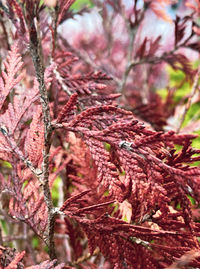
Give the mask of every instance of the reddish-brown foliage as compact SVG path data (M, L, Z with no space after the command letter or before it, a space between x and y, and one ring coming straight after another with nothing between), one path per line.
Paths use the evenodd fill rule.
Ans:
M179 4L169 0L139 1L92 0L93 8L83 8L76 12L71 7L75 0L40 1L24 0L0 1L0 57L1 61L0 86L0 239L0 267L9 269L18 268L36 269L55 268L102 268L106 269L141 268L200 268L199 239L200 233L199 216L200 194L200 150L192 147L192 142L198 135L191 133L198 125L195 116L183 132L182 125L192 104L199 106L199 86L200 68L195 68L189 54L199 57L199 1L181 1L175 20L167 11L167 6ZM172 85L168 79L167 66L185 75L179 86ZM167 39L163 32L151 33L151 25L156 20L172 31ZM179 90L185 83L189 84L190 92L178 98ZM166 99L162 98L158 91L161 87L166 87ZM73 19L79 21L79 32L73 31ZM176 128L170 125L170 120L178 120ZM90 20L99 22L95 29L90 24ZM179 109L183 109L182 116L177 118ZM83 27L85 19L87 27Z

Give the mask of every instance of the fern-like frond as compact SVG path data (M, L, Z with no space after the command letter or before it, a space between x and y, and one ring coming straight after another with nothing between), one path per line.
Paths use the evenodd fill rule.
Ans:
M45 261L37 265L33 265L33 266L26 267L26 269L48 269L46 268L51 269L56 269L69 268L67 267L66 267L64 263L59 264L58 265L56 260L51 261L47 260L48 261Z
M6 126L6 127L8 131L9 135L13 136L17 128L19 123L22 123L22 119L30 108L30 107L34 101L35 102L38 98L38 87L36 86L34 86L34 88L33 92L27 92L19 96L15 96L13 102L14 103L9 103L8 107L4 114L3 113L0 117L0 123ZM30 116L31 117L32 113Z
M23 65L22 58L19 53L18 44L16 43L15 42L11 48L11 51L9 52L6 60L4 63L5 71L2 71L0 79L0 109L1 109L6 99L6 98L12 89L23 79L24 75L22 68Z
M12 162L13 158L12 150L11 150L10 146L5 137L3 133L1 132L3 131L4 133L5 129L4 125L3 127L1 126L2 131L1 130L0 137L0 160L9 161L7 162Z
M18 173L20 174L13 173L11 178L9 177L8 181L4 183L3 188L8 191L10 195L9 208L9 212L11 216L19 221L25 222L36 234L41 236L46 228L47 222L47 210L43 195L40 192L40 186L38 181L31 175L27 178L21 175L24 174L20 170L18 164ZM24 188L24 182L26 182L25 186Z
M92 220L77 218L75 219L80 223L88 238L89 248L91 254L98 246L105 258L109 260L115 269L131 268L139 263L141 265L145 268L166 268L166 266L171 264L175 257L178 258L186 252L190 250L188 244L195 246L192 235L184 231L177 232L166 230L149 228L136 225L128 224L125 222L109 216L106 214L94 220ZM198 266L200 260L194 260L192 265ZM157 255L162 255L163 259L159 259ZM176 247L172 244L176 243ZM156 242L163 242L160 244Z
M42 152L44 143L44 128L42 118L42 107L40 106L39 105L33 117L33 119L30 125L30 127L27 134L25 145L25 150L26 154L31 162L33 163L36 167L41 160L42 156Z
M59 10L58 15L59 13L57 23L58 26L60 22L61 22L64 15L64 13L66 13L70 7L75 1L76 0L69 0L65 1L63 0L59 0L58 2Z
M24 268L23 263L21 262L26 252L24 251L17 253L16 254L16 250L11 248L7 247L0 246L0 268L8 269L19 268Z

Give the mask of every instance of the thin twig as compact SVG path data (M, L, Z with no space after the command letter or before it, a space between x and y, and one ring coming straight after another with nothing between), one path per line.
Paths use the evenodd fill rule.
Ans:
M67 86L64 82L64 80L61 76L58 70L55 68L53 71L53 72L55 75L56 79L62 88L64 92L66 92L68 95L69 96L73 95L72 94L70 90L69 90Z
M53 23L53 33L52 48L52 55L53 57L57 44L57 27L58 17L59 9L58 2L57 2L55 7L51 14Z
M6 151L14 153L31 171L40 181L40 175L41 177L42 173L41 169L37 168L34 167L31 161L27 158L26 159L23 153L19 148L17 144L14 139L10 136L9 132L5 126L0 126L0 131L4 136L6 141L10 147L10 149L6 149Z
M128 62L125 72L123 76L122 82L118 90L119 92L122 91L123 91L123 87L124 87L128 76L132 68L139 65L146 64L157 64L163 61L166 61L166 57L167 57L174 54L173 53L177 51L179 48L184 47L184 45L181 45L177 46L172 50L168 52L165 52L162 56L158 57L159 56L150 57L146 57L139 60L135 60L129 61Z
M0 227L0 244L2 247L3 243L2 231Z
M200 64L197 70L196 74L194 78L194 82L193 83L191 92L187 102L185 106L184 111L180 120L179 125L177 131L177 133L179 133L182 125L185 119L185 117L187 113L190 108L192 103L192 99L198 89L198 84L200 76Z
M96 256L100 253L100 252L99 248L96 248L93 253L94 254L87 253L87 254L80 257L74 262L72 262L72 265L75 266L84 262L90 259L91 257Z

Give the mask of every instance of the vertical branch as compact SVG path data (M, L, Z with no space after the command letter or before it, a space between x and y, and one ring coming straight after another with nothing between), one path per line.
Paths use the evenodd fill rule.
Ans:
M40 100L42 107L43 112L44 132L44 145L43 152L42 173L39 180L43 183L42 184L45 202L47 206L48 214L48 223L45 236L45 242L49 249L49 254L51 259L55 259L56 257L54 241L54 217L53 204L50 191L49 182L49 150L50 152L52 130L50 114L49 103L47 92L45 85L44 76L44 68L42 62L42 50L40 45L40 41L36 29L34 22L30 25L30 46L31 54L35 69L37 79L39 83L40 96Z
M118 87L117 91L121 93L123 93L122 94L124 98L124 95L125 85L129 74L134 65L132 60L132 56L134 43L135 37L139 26L144 17L146 11L149 5L150 4L145 4L144 7L143 11L139 15L136 7L137 1L135 1L133 11L135 14L135 22L133 23L132 24L131 19L127 20L124 14L124 18L126 22L129 35L130 38L129 43L128 50L127 54L126 65L123 75L122 80Z
M135 36L137 31L137 27L131 28L130 26L129 33L130 39L129 44L127 56L127 61L125 70L123 74L122 80L118 88L118 92L122 93L124 96L124 88L129 74L132 68L131 62L133 47Z

